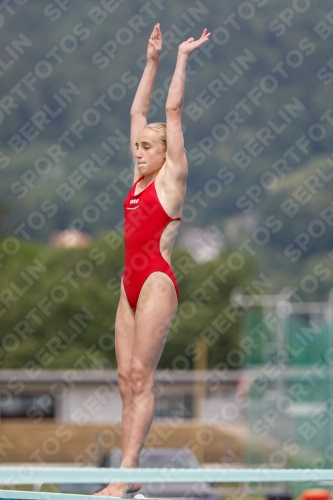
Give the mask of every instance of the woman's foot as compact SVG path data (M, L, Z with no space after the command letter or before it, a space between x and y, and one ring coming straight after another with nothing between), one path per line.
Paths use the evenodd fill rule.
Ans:
M139 483L128 484L124 483L110 483L107 487L100 491L94 494L93 496L105 496L118 497L122 498L127 493L133 493L139 491L141 488L141 484Z
M127 493L134 493L140 490L141 488L141 484L139 483L133 483L128 485ZM123 464L122 465L121 463L120 468L131 468L130 466ZM139 464L136 464L136 468L138 465Z
M134 483L129 485L129 490L128 488L127 493L133 493L139 491L141 488L141 483Z
M127 493L128 489L131 485L124 483L110 483L107 487L100 491L92 495L95 496L101 496L118 497L123 498L126 493Z
M127 493L135 493L141 489L141 483L110 483L108 486L99 492L95 493L94 496L105 496L118 497L122 498ZM121 463L120 468L130 468L130 467Z

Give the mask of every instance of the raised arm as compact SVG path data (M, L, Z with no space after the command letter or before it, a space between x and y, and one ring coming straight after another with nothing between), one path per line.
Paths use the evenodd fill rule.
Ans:
M162 47L162 35L160 29L160 24L155 24L148 43L147 54L147 62L133 101L130 113L131 122L130 135L130 143L131 151L134 163L136 166L135 155L136 149L135 145L139 132L147 125L147 116L149 111L154 84L158 68L160 54ZM134 175L134 183L140 176L137 167L135 166Z
M176 187L180 184L184 184L188 173L186 156L184 148L184 140L181 125L181 119L184 97L186 70L186 66L189 55L201 45L207 41L210 35L205 28L199 40L194 40L193 36L179 46L175 70L169 89L166 105L166 126L167 148L165 179L165 186Z

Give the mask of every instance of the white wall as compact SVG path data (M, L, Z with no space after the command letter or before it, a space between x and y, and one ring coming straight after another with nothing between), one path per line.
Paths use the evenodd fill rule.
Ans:
M117 387L111 387L107 384L87 384L83 385L76 385L76 387L70 389L66 396L62 400L57 402L57 411L56 413L57 419L67 423L75 423L81 425L100 423L120 422L121 416L121 399Z

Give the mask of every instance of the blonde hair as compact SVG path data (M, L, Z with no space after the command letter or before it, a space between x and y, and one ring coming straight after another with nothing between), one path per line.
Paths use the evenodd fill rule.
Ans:
M162 122L153 122L148 124L143 128L146 128L154 130L158 135L160 141L164 144L165 148L167 148L166 131L166 123ZM186 149L184 148L185 155L187 155Z
M147 124L144 128L152 129L152 130L156 131L160 141L164 144L165 148L167 148L166 133L166 123L160 122L154 122Z

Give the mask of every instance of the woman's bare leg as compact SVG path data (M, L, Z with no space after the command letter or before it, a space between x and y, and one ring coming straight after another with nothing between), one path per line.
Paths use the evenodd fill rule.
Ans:
M135 335L135 318L134 313L129 304L124 289L122 281L120 298L116 314L115 324L116 354L118 369L118 383L120 394L122 401L122 419L121 423L122 429L122 455L124 455L128 439L131 419L132 397L130 368ZM105 495L105 489L95 495ZM138 491L141 486L139 483L135 485Z
M135 338L135 315L127 300L124 289L123 284L121 284L121 295L116 315L115 328L116 355L118 368L118 384L122 402L122 456L124 453L128 439L130 424L132 403L131 380L131 375L130 371L131 367L132 352Z
M126 418L124 428L128 437L123 449L122 463L130 467L137 467L139 463L139 456L148 434L154 414L154 379L156 368L164 346L171 323L177 311L178 303L174 285L168 276L161 272L153 272L145 282L141 291L135 315L135 333L133 347L131 353L130 376L132 399L129 431ZM129 485L121 483L112 483L98 494L102 495L123 497L127 490Z
M136 313L136 332L132 355L131 370L132 398L132 417L128 442L123 458L123 462L129 465L135 464L138 460L141 451L150 429L154 413L154 379L157 365L162 353L169 329L178 307L178 303L174 285L168 276L160 272L155 272L147 279L141 292Z

